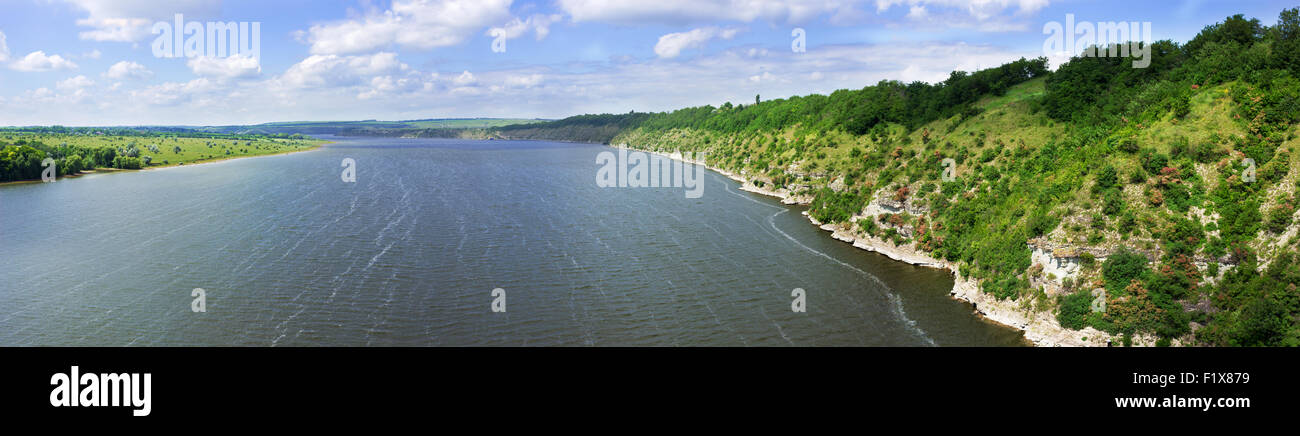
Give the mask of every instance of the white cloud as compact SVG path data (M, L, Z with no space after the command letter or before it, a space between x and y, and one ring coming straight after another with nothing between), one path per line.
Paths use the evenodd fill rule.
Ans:
M260 74L261 68L258 59L241 55L235 55L223 58L205 57L193 58L187 61L187 65L195 75L223 79L248 78Z
M131 42L143 40L151 35L150 28L152 21L144 18L104 18L96 19L89 18L76 20L76 25L95 28L92 30L80 32L79 37L84 40L103 42Z
M2 32L0 32L0 62L7 62L9 58L10 53L7 44L7 40L6 35Z
M377 76L371 79L368 88L358 94L357 98L361 100L366 100L383 96L392 96L395 92L410 93L421 90L427 91L432 89L432 82L422 80L417 76L400 77L390 76Z
M209 80L205 78L198 78L185 83L169 82L129 92L130 97L137 102L154 106L171 106L182 103L195 101L195 96L219 89Z
M596 21L627 24L662 23L678 25L682 24L721 20L747 22L761 19L775 23L804 23L819 15L844 10L863 0L801 0L797 1L781 0L664 0L642 1L610 0L558 0L559 7L571 16L575 22Z
M103 53L96 49L86 53L83 53L82 57L88 59L96 60L101 58Z
M505 86L513 88L530 88L538 86L542 81L544 77L540 74L529 74L527 75L514 75L508 76L505 80Z
M351 56L325 55L313 55L290 67L279 79L282 84L294 88L330 87L353 86L371 81L373 77L404 72L411 68L398 60L395 53L381 52L373 55Z
M216 14L221 9L221 0L62 0L86 12L88 17L76 20L76 25L92 29L80 33L79 37L84 40L107 42L137 42L153 36L151 32L151 25L158 20L171 20L177 12L188 15L187 20Z
M529 17L525 20L521 20L516 17L509 23L504 26L491 28L487 33L490 36L496 37L501 34L506 39L515 39L525 34L531 30L534 34L536 39L540 41L548 36L550 25L561 21L563 17L558 14L545 15L543 14L536 14Z
M363 18L313 26L304 34L304 39L311 45L310 50L312 54L334 54L338 55L368 53L395 45L424 49L450 46L459 44L493 23L505 22L509 17L510 0L394 0L391 9L378 13L371 14Z
M703 47L709 41L716 38L731 39L740 31L734 28L726 29L720 29L716 27L706 27L684 32L672 33L661 36L654 48L655 53L661 58L673 58L678 56L683 50Z
M79 75L62 81L57 82L56 87L61 90L68 91L88 87L94 85L94 82L83 75Z
M106 77L117 80L130 79L147 79L153 76L153 72L148 69L139 63L128 61L119 61L110 67L104 75Z
M53 98L56 95L53 91L45 87L42 87L28 92L26 97L35 100L45 100Z
M47 55L42 51L36 51L31 53L19 60L14 61L9 68L19 71L30 72L36 72L56 70L69 70L79 68L76 64L59 55Z
M458 86L468 86L477 83L476 77L470 72L467 70L460 75L453 79L453 83Z

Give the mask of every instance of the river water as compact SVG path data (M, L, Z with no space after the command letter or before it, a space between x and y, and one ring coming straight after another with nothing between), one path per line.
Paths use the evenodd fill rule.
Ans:
M597 154L613 149L599 145L541 142L337 138L338 142L314 151L150 171L93 175L55 182L0 186L0 345L215 346L565 345L570 346L1024 346L1021 333L977 318L970 307L947 296L953 282L948 272L903 264L832 239L801 216L801 208L739 190L735 181L705 171L700 198L689 198L681 188L601 188L596 185ZM342 181L344 158L355 161L356 182ZM803 290L806 313L791 310L795 288ZM196 287L203 290L204 312L194 312Z

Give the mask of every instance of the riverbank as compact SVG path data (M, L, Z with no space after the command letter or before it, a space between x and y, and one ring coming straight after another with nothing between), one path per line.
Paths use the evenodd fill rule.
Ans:
M896 246L891 242L882 239L856 234L832 224L821 223L804 212L804 216L815 226L830 233L832 238L848 243L857 248L881 254L894 260L914 265L948 270L953 276L954 284L950 294L953 298L971 304L977 315L992 322L1022 331L1028 341L1037 346L1049 347L1060 346L1108 346L1112 338L1106 333L1090 327L1080 330L1072 330L1062 327L1051 312L1036 311L1031 307L1023 307L1019 302L1008 300L999 300L993 295L983 292L978 283L972 278L963 279L958 266L941 259L936 259L909 246ZM687 163L700 164L713 171L741 184L741 190L777 198L784 204L797 205L811 204L812 197L808 195L797 195L784 188L773 189L757 185L748 177L724 169L711 166L704 162L685 159L682 154L675 152L670 154L631 148L622 143L611 147L654 153ZM861 217L855 216L851 222Z
M220 163L241 159L280 156L304 152L315 151L335 141L322 141L322 142L304 149L283 151L274 153L251 155L237 155L225 156L188 163L181 163L154 165L136 170L115 168L98 168L74 174L59 176L56 180L74 179L86 176L126 172L153 171ZM21 180L0 182L0 187L11 185L38 183L44 183L39 179L32 179L28 180Z

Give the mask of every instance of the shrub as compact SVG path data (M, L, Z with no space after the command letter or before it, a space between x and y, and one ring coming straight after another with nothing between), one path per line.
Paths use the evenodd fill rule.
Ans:
M1120 294L1133 280L1137 280L1148 272L1147 267L1148 260L1145 256L1125 249L1121 250L1107 257L1102 266L1102 271L1107 290L1113 294Z
M1091 312L1091 304L1092 298L1089 293L1080 291L1060 298L1059 303L1057 317L1058 322L1064 327L1075 330L1080 330L1088 326L1088 318Z

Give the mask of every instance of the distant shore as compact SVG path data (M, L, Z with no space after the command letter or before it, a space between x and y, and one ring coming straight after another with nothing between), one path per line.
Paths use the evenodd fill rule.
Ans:
M283 151L274 153L252 155L224 156L187 163L177 163L154 165L139 169L99 168L69 175L59 176L57 180L78 178L90 175L126 172L154 171L219 163L248 158L270 157L318 150L326 145L334 143L334 141L327 141L304 149ZM0 182L0 186L37 183L43 183L42 179L23 180Z

